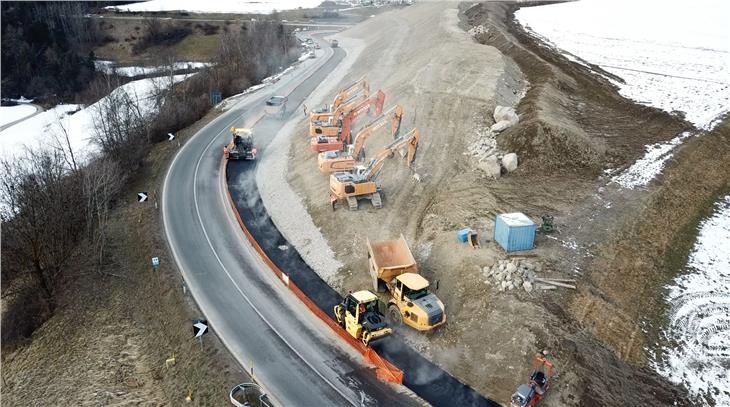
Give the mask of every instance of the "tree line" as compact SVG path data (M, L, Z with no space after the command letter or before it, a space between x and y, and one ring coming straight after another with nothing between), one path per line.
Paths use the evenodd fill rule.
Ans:
M4 98L25 96L47 99L67 99L83 89L95 77L94 56L91 48L96 44L98 33L92 19L82 17L100 2L14 2L3 1L0 5L1 12L2 46L1 60L2 66L2 94Z
M185 128L205 115L211 108L210 91L219 89L224 97L240 92L295 60L298 56L296 39L278 21L270 21L244 27L237 33L224 35L214 65L201 71L181 82L173 81L175 57L167 56L170 75L153 80L153 93L148 96L155 106L153 114L146 114L137 95L120 88L125 79L112 75L99 74L89 87L97 94L106 96L92 112L93 130L92 138L99 152L81 164L62 125L54 134L43 135L49 141L39 148L27 149L19 156L0 158L0 210L2 225L2 295L4 302L2 340L4 345L27 337L54 313L63 292L64 284L78 272L74 260L81 245L93 251L84 255L94 260L96 270L103 278L109 265L105 261L108 244L108 222L115 207L121 199L128 181L133 180L151 145L167 139L167 134ZM56 81L63 82L64 76L54 76ZM5 46L3 37L3 59Z

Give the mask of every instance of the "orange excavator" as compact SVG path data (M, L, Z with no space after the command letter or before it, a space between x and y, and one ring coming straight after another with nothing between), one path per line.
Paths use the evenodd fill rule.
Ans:
M314 136L322 133L315 130L319 127L327 126L337 122L339 120L349 111L362 102L368 99L369 94L360 89L359 90L346 99L345 99L329 112L314 112L310 114L310 136Z
M319 120L319 121L326 120L346 101L356 95L361 95L359 96L366 100L369 96L369 83L365 77L363 77L341 90L335 97L331 105L325 105L321 108L312 110L310 114L310 121Z
M310 134L313 129L316 135L310 138L310 149L314 152L341 150L350 142L351 124L360 116L368 112L371 106L375 106L375 115L381 115L385 97L384 91L379 90L374 96L358 104L348 111L344 118L335 122L331 122L324 126L315 126L314 123L310 124Z
M538 402L544 398L546 393L550 386L550 382L555 373L553 364L544 357L540 356L535 358L533 370L528 383L520 385L512 396L511 401L511 407L534 407Z
M346 146L344 150L336 151L327 151L319 153L318 158L318 165L321 172L349 171L354 168L356 161L361 161L364 157L364 145L366 140L376 131L384 126L390 121L391 125L391 135L394 139L398 136L403 113L403 109L400 105L396 105L382 114L362 128L354 138L353 144Z
M335 203L339 201L346 201L350 210L358 210L358 199L368 198L376 209L380 209L382 205L381 188L375 181L381 170L386 159L393 156L394 152L407 147L407 165L412 168L415 158L420 136L418 129L414 129L407 134L394 140L391 144L382 150L366 165L355 166L352 171L344 171L336 172L330 175L330 201L334 207Z

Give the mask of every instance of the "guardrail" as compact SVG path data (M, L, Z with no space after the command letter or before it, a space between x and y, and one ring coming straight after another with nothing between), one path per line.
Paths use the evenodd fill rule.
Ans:
M232 389L229 394L230 402L236 407L273 407L266 394L262 392L260 386L254 383L242 383Z

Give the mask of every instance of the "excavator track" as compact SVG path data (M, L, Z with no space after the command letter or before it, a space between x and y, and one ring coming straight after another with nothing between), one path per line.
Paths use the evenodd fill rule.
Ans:
M379 192L376 192L371 195L371 201L373 205L376 209L378 209L382 208L382 201L381 196Z
M349 209L353 211L358 210L358 202L356 197L354 197L350 196L352 197L347 197L347 201L348 203Z

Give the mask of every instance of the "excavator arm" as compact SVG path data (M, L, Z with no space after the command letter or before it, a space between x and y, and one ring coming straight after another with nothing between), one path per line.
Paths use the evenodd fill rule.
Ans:
M336 109L345 101L354 95L359 93L365 96L365 98L369 97L369 84L368 80L364 76L357 81L347 87L339 92L334 99L332 106L332 110Z
M370 106L374 106L376 116L381 114L385 98L385 94L381 89L373 97L362 102L350 110L343 120L341 130L337 138L345 144L350 144L350 139L351 125L354 120L364 113L367 112Z
M395 105L362 128L354 138L353 148L351 156L357 160L364 146L365 141L376 131L388 123L388 119L391 118L391 137L396 138L398 134L403 113L403 109L401 105Z
M386 159L392 156L395 151L407 147L407 164L410 168L415 160L418 144L420 140L420 132L416 127L404 136L396 139L377 154L370 162L363 173L363 179L367 180L371 180L375 179L381 170Z

